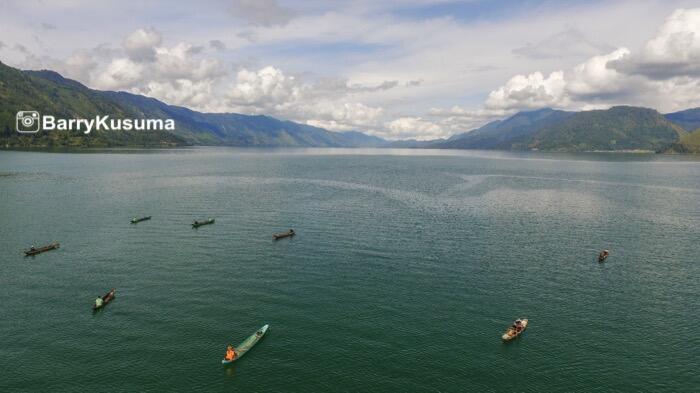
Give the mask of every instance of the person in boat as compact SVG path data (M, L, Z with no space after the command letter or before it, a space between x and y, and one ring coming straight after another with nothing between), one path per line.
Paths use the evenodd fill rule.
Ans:
M511 328L515 334L515 332L520 332L522 329L522 322L520 319L516 319L518 320L515 320Z
M36 249L34 245L33 244L30 248L30 251L36 251Z
M257 331L256 333L256 337L260 337L262 336L262 332L261 331Z
M97 296L97 298L95 300L95 307L97 308L101 307L104 303L104 301L101 296Z
M236 352L233 346L229 345L228 344L226 353L225 358L226 361L230 361L234 360L236 356Z

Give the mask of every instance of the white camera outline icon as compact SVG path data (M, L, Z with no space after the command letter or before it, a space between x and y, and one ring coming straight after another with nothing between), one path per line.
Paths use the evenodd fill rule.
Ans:
M40 128L40 121L41 117L38 111L18 111L16 115L16 131L20 133L37 133Z

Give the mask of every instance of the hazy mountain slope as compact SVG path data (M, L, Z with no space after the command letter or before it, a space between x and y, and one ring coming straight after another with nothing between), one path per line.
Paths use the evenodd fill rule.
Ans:
M493 121L478 129L455 136L444 142L437 144L436 147L444 148L469 149L512 149L511 145L513 140L531 135L546 126L557 123L574 114L571 112L567 112L546 108L533 111L520 112L504 120Z
M693 131L700 128L700 108L694 108L677 112L665 114L664 117L675 124L676 124L688 131Z

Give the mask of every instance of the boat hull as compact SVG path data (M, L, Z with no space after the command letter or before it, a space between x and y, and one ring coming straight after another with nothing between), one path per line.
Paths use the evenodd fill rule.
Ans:
M236 347L236 356L233 360L229 360L223 359L221 364L226 365L231 364L238 360L243 356L264 337L269 328L269 324L266 324L257 331L242 342Z
M146 216L148 217L144 217L136 219L132 219L131 222L132 224L136 224L143 221L150 220L151 218L151 216Z
M295 232L293 231L288 231L290 232L286 232L273 234L273 239L276 240L288 237L291 237L295 235Z
M528 323L528 319L521 319L523 328L519 332L515 332L515 334L510 334L508 333L512 330L510 329L505 333L502 336L502 340L507 342L512 340L518 337L524 333L527 327Z
M210 220L200 222L196 221L195 222L191 224L193 228L197 228L201 226L212 224L216 221L214 219L210 219Z
M29 250L25 251L25 256L32 256L37 255L44 252L52 250L57 249L60 247L60 243L53 243L46 246L40 247L36 249L32 250Z
M93 311L96 311L102 309L115 298L116 289L113 289L103 296L102 297L103 302L101 306L97 307L96 305L93 305Z

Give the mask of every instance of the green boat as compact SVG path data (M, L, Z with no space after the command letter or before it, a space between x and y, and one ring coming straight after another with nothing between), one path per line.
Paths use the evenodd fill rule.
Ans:
M192 226L193 228L197 228L204 225L212 224L216 221L212 218L210 218L210 219L202 221L197 221L195 220L192 224Z
M132 224L135 224L143 221L150 220L151 218L151 216L147 216L145 217L137 218L133 218L131 221Z
M235 349L235 355L231 360L223 359L222 364L226 365L234 362L240 358L248 352L253 346L257 344L260 340L266 333L270 325L266 324L252 335L238 345Z

